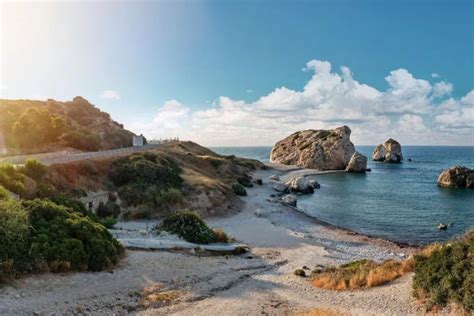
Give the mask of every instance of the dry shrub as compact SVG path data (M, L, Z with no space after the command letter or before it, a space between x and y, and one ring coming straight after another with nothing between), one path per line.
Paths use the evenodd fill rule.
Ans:
M165 288L163 284L159 283L153 283L143 289L142 293L140 293L141 299L139 300L139 304L143 309L152 308L157 308L165 306L170 304L181 296L185 294L185 291L175 290L170 290Z
M411 257L403 261L387 260L382 263L377 263L373 261L363 260L350 263L341 266L337 268L328 268L318 273L313 273L312 284L317 287L327 289L340 291L364 288L369 288L382 285L392 281L400 277L409 272L413 272L414 259Z
M214 233L216 242L227 243L228 243L232 240L231 239L222 229L218 228L216 229L214 229Z

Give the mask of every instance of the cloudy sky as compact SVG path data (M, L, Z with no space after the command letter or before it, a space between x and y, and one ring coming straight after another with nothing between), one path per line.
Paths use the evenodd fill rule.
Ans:
M76 95L83 96L137 133L144 133L148 138L177 137L193 140L208 146L272 145L275 141L297 130L331 128L345 124L351 127L355 144L376 144L391 136L405 144L474 145L474 2L469 0L357 1L183 1L54 1L50 2L1 1L0 6L0 94L2 98L71 100Z

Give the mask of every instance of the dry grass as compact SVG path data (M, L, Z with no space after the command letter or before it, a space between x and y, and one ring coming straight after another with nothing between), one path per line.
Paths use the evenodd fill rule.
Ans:
M142 308L146 309L151 307L156 308L171 305L174 301L186 293L184 291L176 290L170 290L165 288L163 284L155 283L144 288L141 294L141 299L139 300L139 304Z
M339 312L333 310L316 308L308 311L301 312L297 312L293 315L298 316L345 316L349 314Z
M413 270L415 260L411 257L403 261L388 260L381 263L377 263L373 261L365 260L349 263L336 268L328 268L318 272L313 272L311 282L314 286L325 289L341 291L375 287L385 284L394 280Z

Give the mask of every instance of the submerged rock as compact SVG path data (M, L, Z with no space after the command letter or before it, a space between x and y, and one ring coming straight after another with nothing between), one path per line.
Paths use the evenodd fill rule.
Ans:
M350 172L365 173L367 169L367 157L358 152L355 152L352 156L347 167L346 168L346 172Z
M281 201L283 204L292 206L296 207L297 203L297 197L295 195L289 194L282 197Z
M442 223L441 222L438 226L438 229L441 230L446 230L448 227L446 224Z
M351 130L347 125L330 130L308 130L297 132L276 143L271 152L270 159L271 162L280 163L288 165L294 165L302 167L323 170L342 170L346 168L355 149L350 139Z
M474 188L474 170L463 166L455 166L443 171L439 176L437 181L438 186L445 187L457 187Z
M383 144L379 144L374 150L372 154L372 160L376 161L394 163L398 163L402 161L403 157L400 143L393 139L389 138Z

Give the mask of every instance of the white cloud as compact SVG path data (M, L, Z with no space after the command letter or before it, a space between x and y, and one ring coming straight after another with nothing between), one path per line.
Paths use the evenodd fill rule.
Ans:
M100 97L103 99L107 99L118 100L122 97L120 95L117 91L111 90L105 90L101 93Z
M139 126L144 133L153 137L177 137L193 140L207 146L231 145L272 145L279 139L288 135L297 130L308 129L332 128L344 124L349 125L353 132L353 141L357 144L372 144L379 143L388 137L398 138L402 143L421 144L447 144L474 143L472 137L459 137L458 133L473 133L473 118L474 90L459 99L452 98L446 99L454 89L451 83L443 81L431 85L427 80L416 78L406 69L398 69L391 72L385 78L389 86L387 90L381 91L369 85L357 81L348 67L341 67L339 71L332 71L330 62L313 60L306 64L304 70L313 72L312 77L301 90L295 90L282 86L252 102L247 102L222 96L214 103L198 110L193 110L175 100L167 101L157 112L153 120Z
M437 73L431 73L431 77L434 78L438 78L441 76Z
M443 81L435 83L433 89L433 97L440 97L451 94L453 90L453 85L444 81Z

